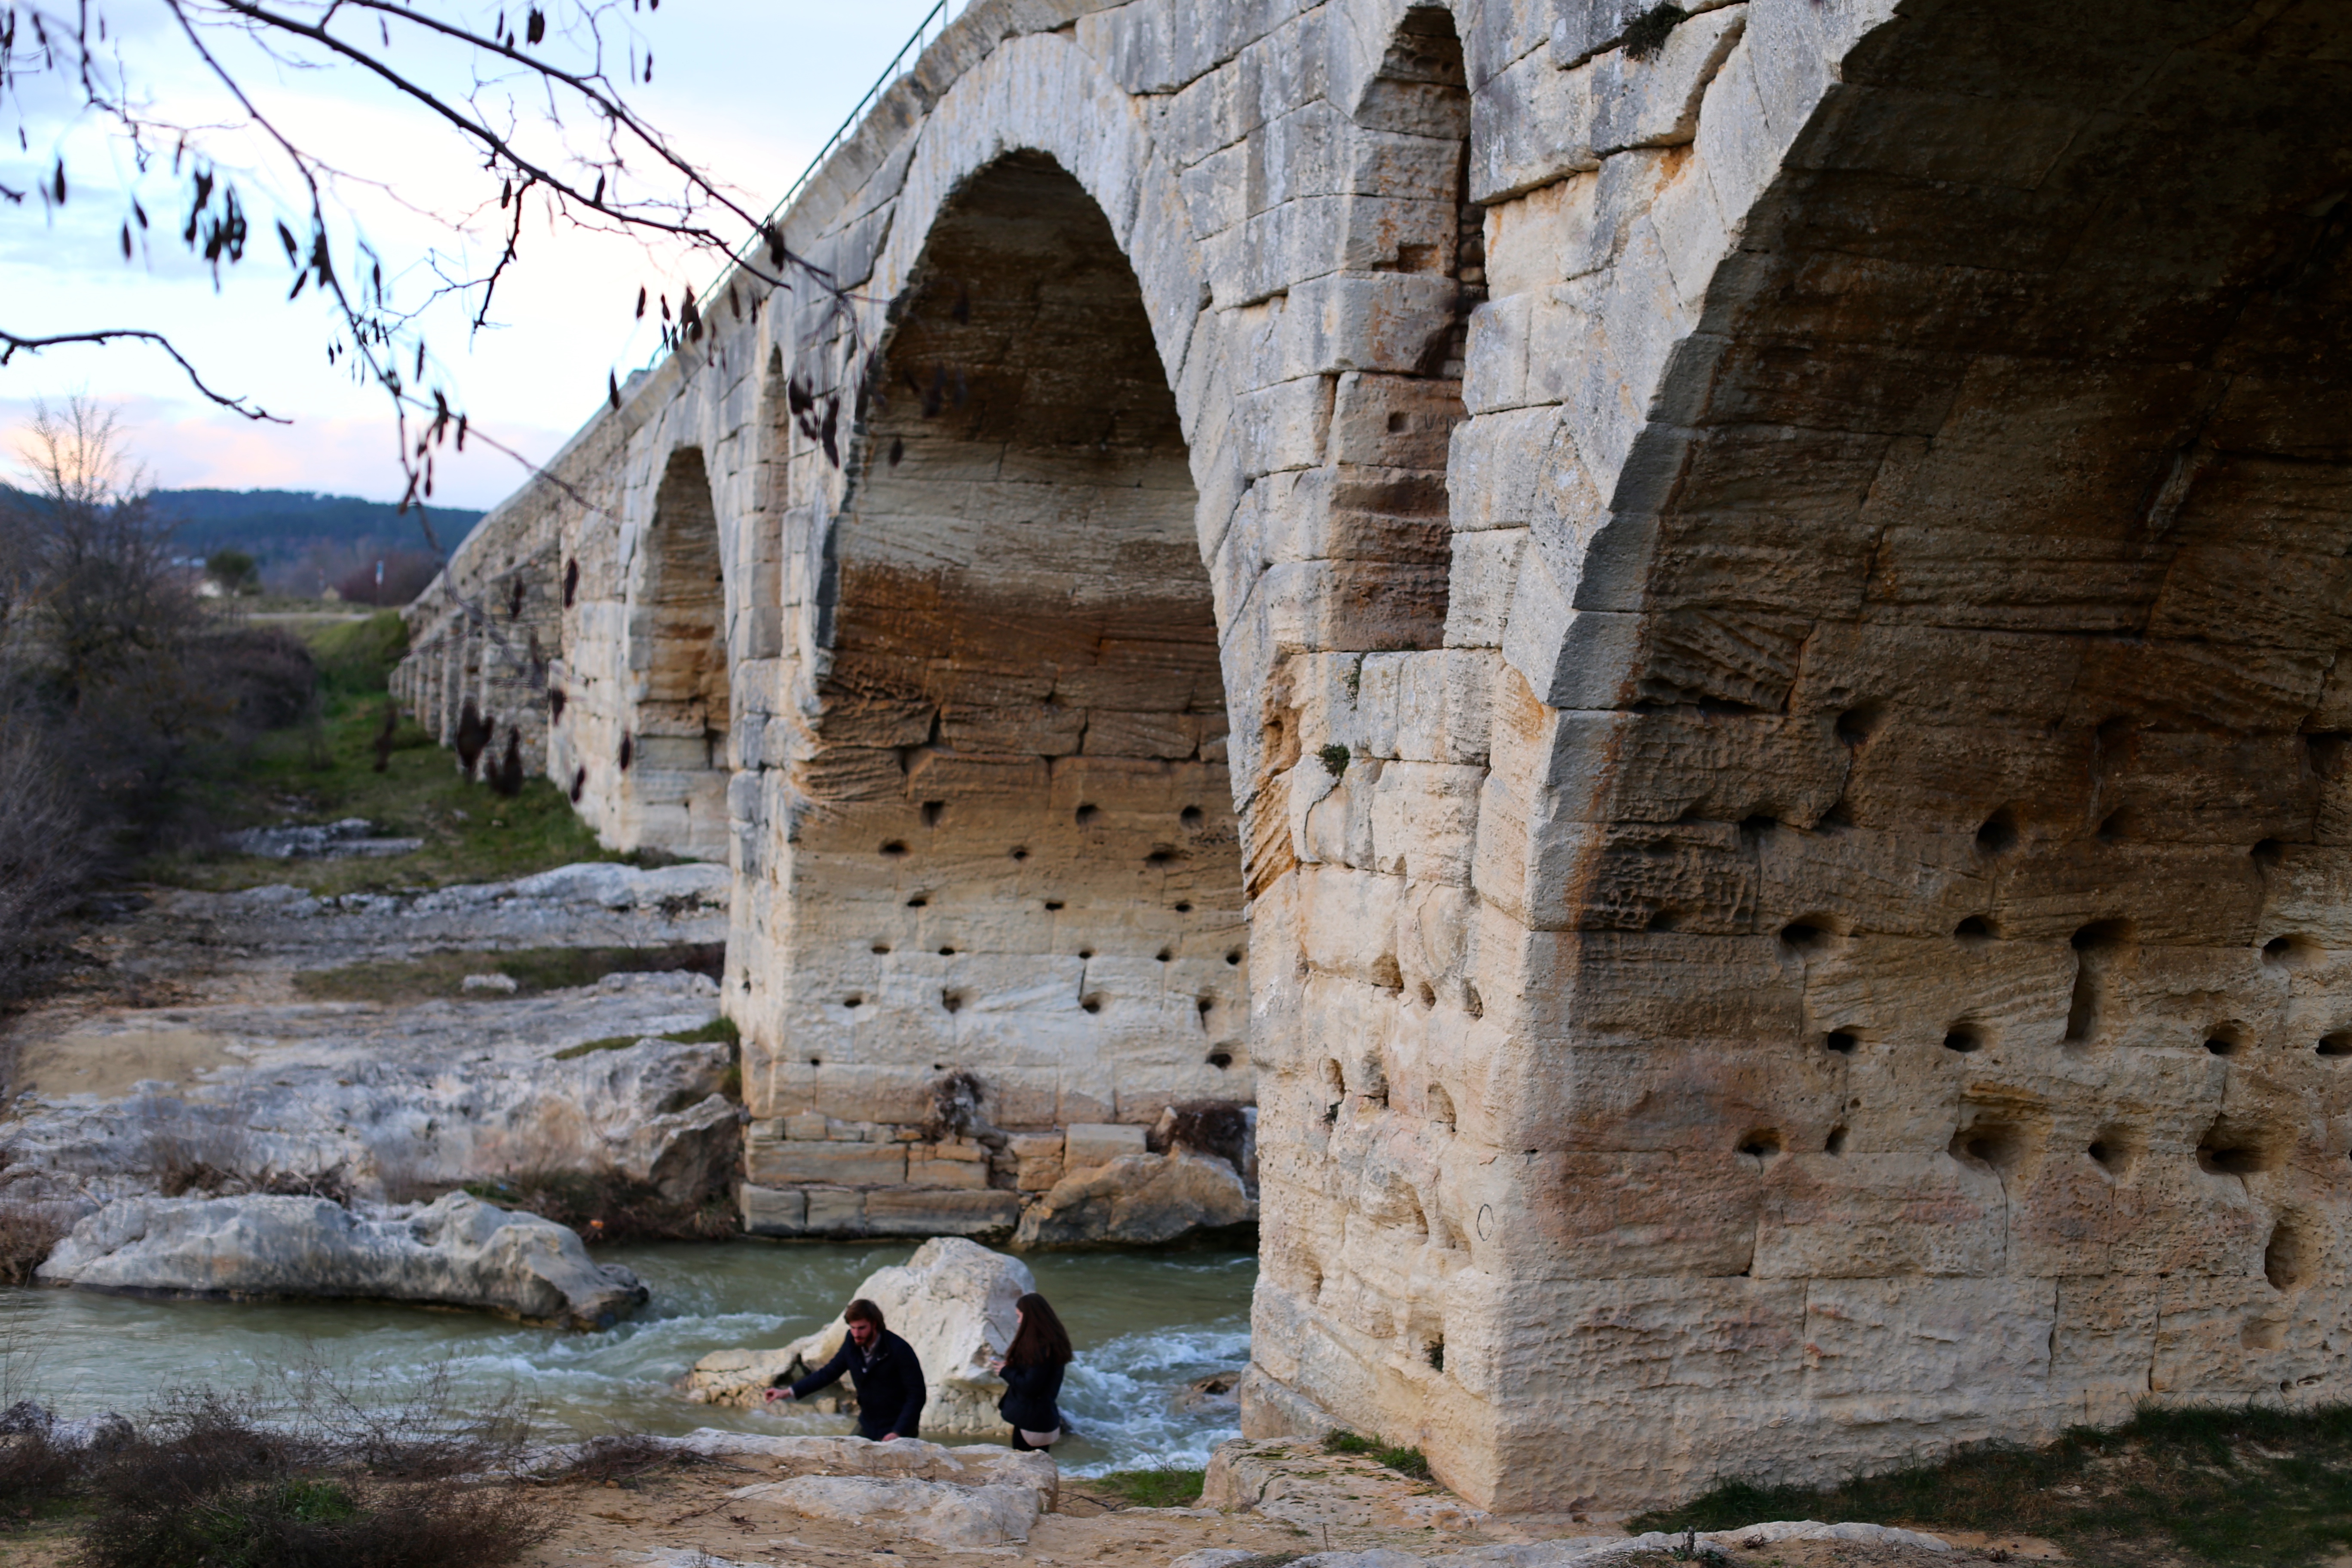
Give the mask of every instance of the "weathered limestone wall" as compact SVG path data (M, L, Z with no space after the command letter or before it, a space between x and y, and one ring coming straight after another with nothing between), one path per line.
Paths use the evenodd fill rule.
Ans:
M410 627L410 652L392 676L392 695L443 744L456 746L468 703L478 722L478 773L503 764L510 747L527 777L542 773L549 732L548 673L561 642L554 581L555 543L529 506L509 503L484 520L453 554L453 565L404 613Z
M753 1222L779 1233L992 1229L1179 1099L1258 1100L1263 1260L1244 1419L1258 1434L1336 1419L1423 1447L1443 1480L1495 1507L1630 1506L1736 1473L1820 1479L1954 1442L2118 1416L2135 1398L2343 1397L2352 1002L2343 1001L2346 470L2349 21L2323 6L2118 3L2089 16L1994 0L1745 0L1672 19L1610 0L1239 5L984 0L955 23L804 191L785 228L854 298L715 290L707 333L638 382L511 508L564 608L548 766L609 839L710 852L709 791L722 777L736 897L725 1005L745 1031ZM473 644L432 663L424 642L408 682L444 706ZM981 1081L977 1121L938 1102L956 1072Z

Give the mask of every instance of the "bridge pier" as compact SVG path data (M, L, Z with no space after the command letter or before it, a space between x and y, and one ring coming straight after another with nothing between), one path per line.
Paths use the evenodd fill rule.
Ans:
M1958 1443L2120 1416L2136 1399L2341 1399L2352 1285L2352 1003L2346 1002L2347 402L2347 25L2333 9L2126 4L2064 20L2008 0L1747 0L1673 16L1635 5L1029 5L982 0L891 89L784 215L785 234L854 297L714 289L707 327L586 426L544 484L491 514L450 568L465 589L526 548L561 614L551 678L570 696L545 754L611 843L647 826L737 872L725 1005L744 1030L753 1223L785 1232L1001 1231L1045 1202L1047 1158L1106 1160L1181 1099L1255 1104L1262 1263L1244 1424L1259 1434L1339 1422L1425 1449L1441 1480L1496 1509L1633 1508L1732 1475L1822 1481ZM684 452L704 473L727 694L632 658L675 603L644 585ZM643 734L729 754L677 822L633 805ZM421 689L462 633L439 598L415 613Z

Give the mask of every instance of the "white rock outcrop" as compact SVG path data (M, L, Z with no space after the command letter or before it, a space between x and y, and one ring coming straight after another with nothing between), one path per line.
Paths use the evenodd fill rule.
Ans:
M1051 1455L990 1445L947 1446L913 1437L878 1443L854 1436L769 1436L704 1427L683 1436L646 1439L673 1453L719 1460L775 1477L730 1491L735 1503L868 1527L884 1536L909 1538L946 1547L982 1548L1023 1542L1040 1515L1057 1506L1059 1470ZM551 1450L540 1458L542 1471L560 1472L588 1450L588 1444Z
M900 1438L884 1444L849 1436L773 1436L702 1427L686 1436L660 1440L680 1451L772 1470L783 1477L808 1475L846 1475L950 1482L966 1487L1013 1486L1033 1489L1041 1510L1053 1511L1058 1501L1059 1468L1050 1454L985 1444L945 1445L919 1438Z
M137 1198L116 1201L81 1221L37 1272L40 1283L120 1293L257 1298L354 1298L483 1310L526 1321L589 1330L607 1327L648 1300L646 1289L624 1267L593 1263L575 1232L538 1216L508 1212L463 1193L448 1194L406 1218L371 1219L330 1200L305 1197Z
M283 885L224 894L164 890L130 928L137 939L117 962L128 972L174 975L184 993L171 1006L104 1011L34 1030L25 1058L33 1090L0 1125L0 1205L41 1205L79 1217L112 1200L160 1193L303 1192L391 1200L527 1171L571 1172L650 1184L673 1201L698 1198L725 1183L740 1157L739 1106L728 1096L733 1049L722 1041L665 1038L703 1031L719 1016L717 983L690 968L608 974L592 985L518 994L479 989L412 1003L324 1002L292 994L291 975L362 963L395 963L452 947L478 953L484 973L514 949L591 945L671 951L680 963L725 940L726 868L688 864L654 870L602 863L561 868L519 881L322 898Z
M854 1293L880 1306L890 1329L909 1342L924 1369L928 1392L922 1430L945 1435L999 1435L1006 1428L995 1407L1005 1385L987 1365L1008 1346L1016 1323L1014 1302L1034 1288L1034 1277L1021 1261L958 1237L941 1237L925 1243L906 1264L877 1269ZM696 1403L755 1405L780 1375L800 1376L832 1357L846 1334L846 1324L838 1317L823 1328L778 1350L720 1350L700 1358L683 1383L687 1397Z
M1025 1542L1039 1512L1036 1494L1029 1488L995 1484L970 1487L946 1482L843 1476L813 1475L739 1489L729 1495L740 1501L776 1507L806 1517L868 1526L885 1533L909 1536L941 1547L986 1547Z

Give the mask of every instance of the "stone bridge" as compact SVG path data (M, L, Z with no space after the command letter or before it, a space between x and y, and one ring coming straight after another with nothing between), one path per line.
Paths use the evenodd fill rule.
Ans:
M1337 1421L1424 1449L1444 1482L1499 1510L1626 1507L1738 1474L1817 1480L1948 1445L2123 1417L2138 1399L2351 1398L2352 895L2352 11L2323 0L1701 0L1685 11L1614 0L981 0L887 92L784 216L784 234L850 293L722 284L689 339L482 525L417 609L402 695L446 734L469 703L551 776L610 845L729 859L736 885L727 986L752 1116L747 1222L774 1234L1001 1233L1181 1100L1255 1101L1263 1253L1244 1423L1260 1436ZM940 1132L935 1097L971 1073L1001 1148Z

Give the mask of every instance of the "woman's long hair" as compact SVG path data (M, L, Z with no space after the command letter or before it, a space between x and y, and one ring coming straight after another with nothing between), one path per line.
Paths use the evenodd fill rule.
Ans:
M1021 1324L1004 1355L1006 1365L1067 1364L1075 1355L1067 1331L1042 1295L1033 1292L1023 1295L1016 1304L1021 1315Z

